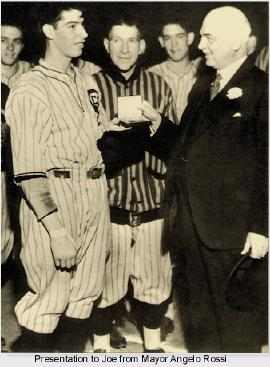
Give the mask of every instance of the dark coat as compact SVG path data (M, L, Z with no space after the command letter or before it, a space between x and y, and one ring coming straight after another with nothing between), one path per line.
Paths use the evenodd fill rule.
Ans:
M268 111L267 78L266 74L255 67L251 59L247 59L221 92L211 102L209 96L210 84L213 79L213 71L210 70L198 79L191 93L188 106L182 118L181 127L181 136L175 148L169 165L165 198L170 207L176 200L178 206L183 204L177 201L179 190L183 190L183 182L196 229L202 241L207 247L215 249L224 249L243 248L248 231L267 235L267 189L267 142L268 134L267 129ZM230 94L243 94L238 98L229 98L227 94L230 89ZM176 225L176 230L182 231L180 227Z

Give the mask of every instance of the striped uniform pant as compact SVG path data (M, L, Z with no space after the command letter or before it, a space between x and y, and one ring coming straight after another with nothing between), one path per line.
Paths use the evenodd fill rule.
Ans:
M105 277L105 284L99 308L104 308L116 303L126 295L128 288L128 282L131 281L134 292L134 298L142 302L153 304L159 304L167 300L171 293L171 279L172 273L169 253L161 255L161 241L163 225L163 220L159 219L151 222L141 224L135 228L128 225L121 225L112 223L112 248L110 256L106 264Z
M14 235L13 231L11 227L10 216L8 204L8 196L7 187L6 174L3 170L1 173L1 264L4 264L8 258L12 250L13 246L14 239Z
M56 327L60 317L64 313L69 317L83 319L88 318L92 310L93 303L101 294L104 282L105 261L111 240L111 233L107 195L107 186L105 176L94 180L85 178L81 180L49 177L50 190L58 208L58 212L63 223L77 245L79 262L75 271L71 272L60 271L55 268L54 261L50 247L49 237L47 232L24 201L22 202L20 216L22 232L22 244L21 259L26 272L29 290L16 305L15 310L20 325L39 333L51 333Z

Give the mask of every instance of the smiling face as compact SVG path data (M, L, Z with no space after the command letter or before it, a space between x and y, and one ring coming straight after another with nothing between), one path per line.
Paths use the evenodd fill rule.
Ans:
M251 31L250 25L246 17L239 9L230 6L218 8L210 12L205 18L200 31L201 39L198 47L205 55L207 65L217 69L225 68L237 60L247 55L247 44Z
M23 38L22 31L18 28L14 26L5 25L1 25L1 63L4 65L11 66L15 64L16 63L23 48Z
M188 33L178 24L168 24L163 27L161 38L159 36L159 41L162 47L164 47L170 59L175 62L181 61L188 57L189 47L192 43L194 38L194 33Z
M111 58L112 62L118 67L121 72L127 72L132 70L136 65L139 55L143 53L145 49L145 45L144 40L140 39L139 31L136 26L131 26L123 24L124 25L114 25L111 30L109 34L109 38L104 40L104 45L106 49Z
M43 26L43 30L52 47L58 55L63 56L67 58L73 58L81 56L85 41L88 35L83 25L84 20L82 16L82 11L75 9L62 11L60 19L55 26L47 24Z
M223 27L219 27L213 22L209 19L206 18L202 26L200 33L201 37L199 45L199 49L204 53L206 60L206 64L216 69L220 69L225 67L229 65L235 61L234 42L225 31Z

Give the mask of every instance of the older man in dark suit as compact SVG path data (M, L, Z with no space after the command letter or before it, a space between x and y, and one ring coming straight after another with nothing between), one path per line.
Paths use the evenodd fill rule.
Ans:
M248 254L257 261L265 261L268 249L267 234L267 117L267 76L255 67L248 54L251 31L250 23L244 14L236 7L221 7L210 11L203 21L199 46L206 58L207 69L195 85L190 96L189 104L183 116L181 126L181 137L173 153L168 171L166 198L170 207L176 202L177 210L175 222L173 257L175 265L175 287L181 307L186 344L190 352L259 352L263 342L262 337L267 326L264 316L267 311L266 302L263 309L235 310L226 302L225 293L229 273L242 255Z

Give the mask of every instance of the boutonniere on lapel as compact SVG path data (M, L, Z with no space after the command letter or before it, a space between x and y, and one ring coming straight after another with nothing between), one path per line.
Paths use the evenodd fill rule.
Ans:
M236 87L229 89L226 95L228 99L233 100L233 99L237 99L241 97L242 97L243 93L242 89L237 87Z

